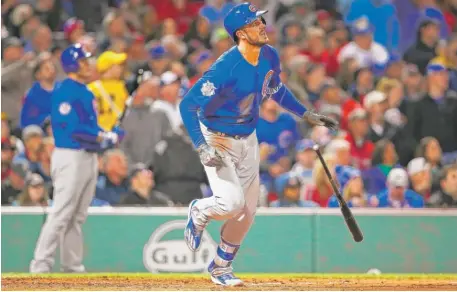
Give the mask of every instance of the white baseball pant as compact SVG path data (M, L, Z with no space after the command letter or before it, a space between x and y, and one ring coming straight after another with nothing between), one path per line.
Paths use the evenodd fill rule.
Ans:
M215 148L223 155L224 165L218 168L205 166L205 170L213 193L212 197L201 199L194 205L193 217L196 225L204 226L210 219L221 220L227 220L222 227L221 232L221 236L224 241L236 245L240 245L251 226L255 215L260 191L259 174L259 146L255 131L247 137L238 139L211 132L203 125L201 125L202 132L207 144Z

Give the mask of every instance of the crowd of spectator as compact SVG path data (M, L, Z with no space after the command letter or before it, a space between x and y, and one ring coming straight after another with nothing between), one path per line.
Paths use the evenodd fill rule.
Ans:
M279 51L282 64L282 80L305 105L340 121L340 130L331 131L324 127L313 127L283 110L273 100L264 100L259 111L261 116L256 132L260 143L261 187L259 206L282 207L337 207L338 203L323 168L312 147L317 142L323 150L324 157L350 207L390 207L394 208L457 207L457 0L251 0L252 4L270 11L265 15L270 43ZM69 44L80 43L92 54L93 72L89 88L94 93L100 126L108 131L115 125L117 116L125 110L125 101L132 96L131 106L122 124L127 134L118 147L99 154L99 176L93 206L186 206L192 199L212 195L204 170L181 121L178 104L185 93L224 51L235 44L222 26L224 16L238 1L212 0L4 0L2 4L2 64L1 99L2 205L29 206L50 206L53 196L51 161L54 144L49 118L53 88L65 77L59 63L60 53Z

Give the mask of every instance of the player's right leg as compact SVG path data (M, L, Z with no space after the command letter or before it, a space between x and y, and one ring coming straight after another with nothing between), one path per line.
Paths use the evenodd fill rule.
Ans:
M61 234L67 230L69 223L73 218L78 200L77 194L80 192L81 186L78 180L81 170L79 162L72 153L77 151L56 148L53 152L51 164L54 189L53 205L39 236L35 250L33 259L30 265L30 273L46 273L51 271L54 264L54 259L56 250L59 243Z

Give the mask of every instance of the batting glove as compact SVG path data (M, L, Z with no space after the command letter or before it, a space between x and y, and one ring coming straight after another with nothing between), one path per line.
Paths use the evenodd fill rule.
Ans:
M306 121L312 125L323 126L324 126L332 130L336 130L338 126L338 122L332 118L316 113L312 111L306 111L303 117Z
M113 128L112 132L117 134L118 135L118 139L119 141L117 142L121 142L125 136L125 131L121 128L118 126L117 126Z
M216 149L206 144L203 144L197 148L197 151L199 155L201 162L206 166L211 167L215 167L222 166L223 164L223 155L219 154Z
M113 146L119 141L119 137L117 133L113 132L105 132L101 134L102 140L100 144L103 149L109 148Z

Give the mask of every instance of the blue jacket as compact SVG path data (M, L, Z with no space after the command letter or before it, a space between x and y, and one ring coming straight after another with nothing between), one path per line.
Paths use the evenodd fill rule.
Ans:
M378 207L381 208L387 208L391 207L398 208L423 208L425 203L423 197L418 194L412 190L410 189L405 190L404 199L402 202L395 202L391 201L388 195L388 191L387 189L383 191L376 197L378 197L379 203Z
M99 176L96 187L96 191L95 198L99 200L104 201L111 205L115 205L118 204L123 196L126 195L129 189L128 183L125 181L119 186L113 184L104 174L103 174Z
M45 120L50 116L51 112L51 98L53 91L48 91L41 87L40 82L35 82L27 93L24 102L23 107L21 111L20 124L21 128L25 128L29 125L37 125L42 126Z

